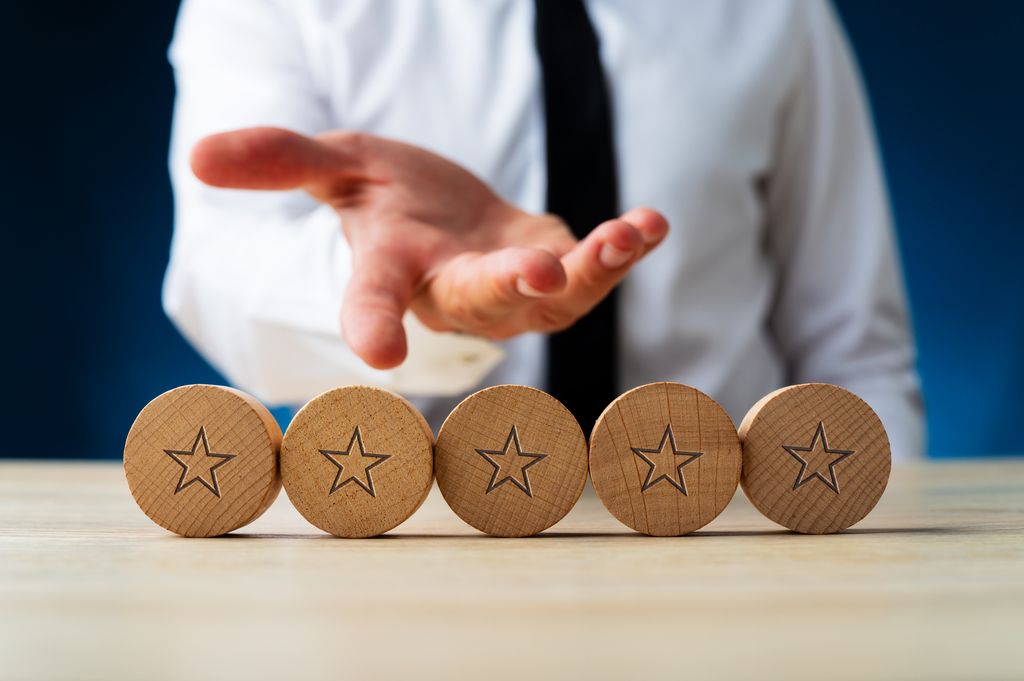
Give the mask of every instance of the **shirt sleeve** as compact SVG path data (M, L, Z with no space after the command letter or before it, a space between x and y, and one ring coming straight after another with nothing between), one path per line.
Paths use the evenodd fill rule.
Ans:
M413 395L455 394L470 389L504 356L498 345L474 337L432 332L408 315L409 357L400 367L387 371L372 370L353 354L341 338L338 315L351 268L351 256L335 212L300 192L261 192L214 189L201 184L191 173L188 160L191 148L200 137L224 130L258 125L281 126L312 135L338 126L323 91L312 76L297 18L288 4L264 0L186 0L182 5L170 53L177 89L169 164L175 193L175 229L163 292L163 307L182 333L228 380L271 404L297 404L332 386L357 383L372 384Z
M880 416L888 432L895 458L919 456L924 448L923 408L915 365L915 350L889 207L865 96L847 42L829 6L825 2L802 3L804 28L795 79L783 111L776 159L766 187L768 212L767 246L779 274L777 297L769 325L788 363L791 382L827 382L844 386L863 397Z

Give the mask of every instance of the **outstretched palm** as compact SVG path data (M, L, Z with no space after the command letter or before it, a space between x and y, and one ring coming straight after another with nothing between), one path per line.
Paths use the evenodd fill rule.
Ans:
M361 133L331 132L312 138L277 128L251 128L206 137L193 150L192 167L199 179L214 186L254 189L302 189L336 209L353 254L353 271L341 313L342 331L349 345L368 365L387 369L403 362L407 349L401 318L409 308L431 329L459 331L497 339L529 331L554 331L567 327L597 304L638 260L662 240L669 226L654 210L636 209L600 225L579 243L557 216L528 214L507 203L471 173L448 160L417 147Z

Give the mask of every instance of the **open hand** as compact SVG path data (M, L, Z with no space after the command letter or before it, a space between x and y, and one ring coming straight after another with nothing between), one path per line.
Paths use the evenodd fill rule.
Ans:
M212 186L264 190L302 189L337 210L352 251L353 269L341 312L342 333L352 350L372 367L384 369L399 365L408 353L402 317L410 308L428 328L441 331L459 331L498 340L529 331L549 332L564 329L589 311L621 280L631 266L662 241L669 228L664 218L653 210L637 208L599 226L578 242L564 222L553 215L531 215L506 202L470 172L437 155L417 147L362 133L333 131L311 138L280 128L249 128L205 137L192 151L192 169L200 180Z

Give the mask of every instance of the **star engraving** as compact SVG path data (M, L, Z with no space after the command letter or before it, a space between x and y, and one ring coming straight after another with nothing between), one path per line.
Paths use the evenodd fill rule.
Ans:
M700 452L678 450L671 424L668 424L665 430L658 447L653 449L637 448L631 448L635 455L644 461L649 467L645 480L642 486L642 492L646 491L651 487L664 480L674 487L684 495L688 495L683 468L696 460L704 454ZM686 457L684 461L676 462L676 457ZM657 470L664 471L674 471L673 475L662 471L656 475Z
M509 481L528 496L532 497L532 489L528 473L528 469L547 457L547 454L524 452L521 446L516 426L514 424L501 450L494 450L476 449L477 453L487 461L494 469L486 491L487 494Z
M836 466L854 454L853 450L831 449L828 444L823 422L819 422L814 435L809 446L805 447L793 445L781 445L785 450L802 465L792 490L797 489L810 480L817 478L836 494L841 493L835 470ZM828 478L821 473L821 466L827 460ZM805 458L801 453L812 455ZM808 469L812 470L811 474L807 474ZM813 459L814 465L810 465Z
M174 492L176 494L198 482L219 498L220 492L217 474L217 469L229 462L237 455L211 452L204 426L201 426L190 450L175 450L167 449L163 451L181 467L182 471ZM198 450L202 445L202 452ZM205 479L208 474L209 480Z
M337 472L328 495L351 483L355 483L372 497L376 496L371 470L382 464L393 455L387 454L370 453L365 450L359 426L356 426L346 449L341 451L320 449L320 453L338 468ZM343 462L336 457L347 457Z

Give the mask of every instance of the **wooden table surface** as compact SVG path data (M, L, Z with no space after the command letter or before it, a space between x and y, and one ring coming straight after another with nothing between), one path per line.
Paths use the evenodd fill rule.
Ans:
M457 519L434 489L421 511L391 535L369 540L334 539L305 524L283 495L267 514L232 537L182 540L152 525L134 505L117 463L0 463L0 679L81 679L538 678L1024 679L1024 459L897 466L878 509L845 534L819 537L790 534L757 515L740 493L721 517L698 534L681 538L650 538L633 534L611 518L589 490L569 516L544 535L523 540L483 537Z

